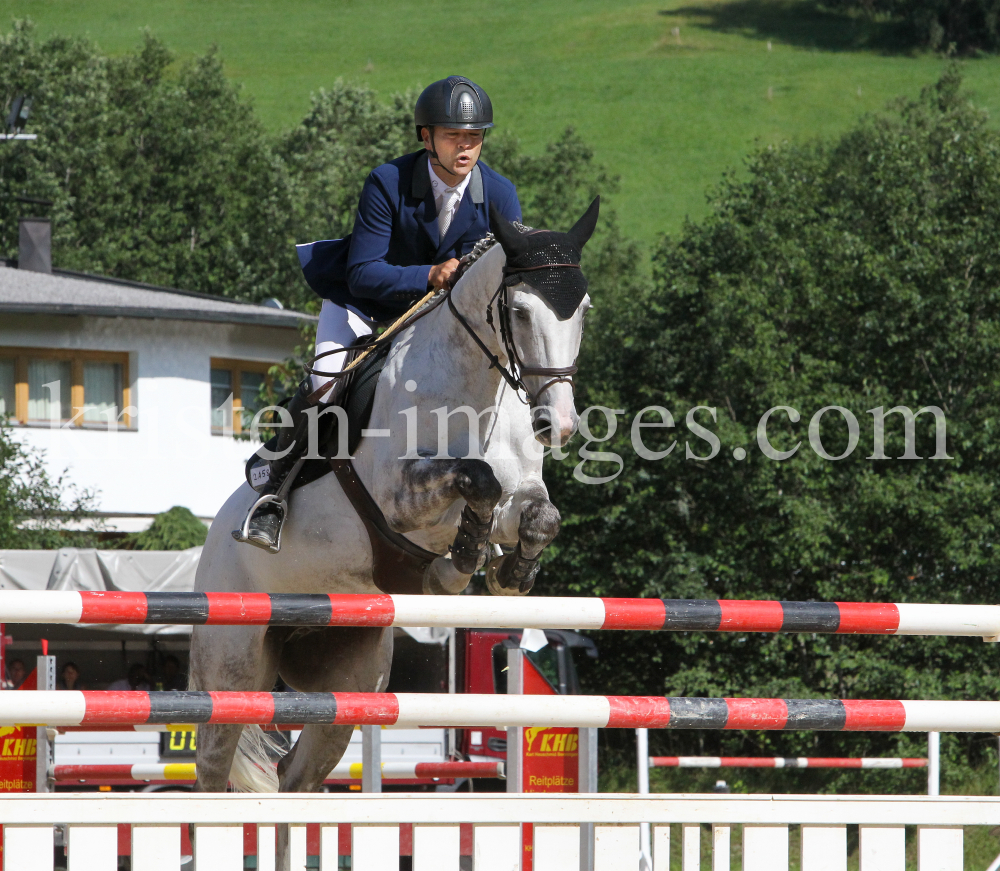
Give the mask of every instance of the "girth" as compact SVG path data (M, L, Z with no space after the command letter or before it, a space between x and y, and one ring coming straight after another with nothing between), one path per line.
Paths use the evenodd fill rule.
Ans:
M382 512L358 476L351 459L330 459L329 463L342 488L368 532L372 553L374 583L381 592L392 594L422 594L424 574L430 565L439 555L422 548L389 527Z

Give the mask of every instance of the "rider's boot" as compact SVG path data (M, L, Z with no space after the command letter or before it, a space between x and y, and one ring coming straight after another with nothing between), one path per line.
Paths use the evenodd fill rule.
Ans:
M274 452L285 455L269 462L269 479L259 490L259 498L276 495L301 456L305 453L308 444L310 420L316 416L306 413L317 405L309 400L313 391L311 379L305 378L286 406L291 418L290 425L280 428ZM246 541L273 553L279 551L281 530L288 513L287 502L283 500L264 502L253 514L248 523ZM342 381L338 379L326 401L334 401L339 393Z

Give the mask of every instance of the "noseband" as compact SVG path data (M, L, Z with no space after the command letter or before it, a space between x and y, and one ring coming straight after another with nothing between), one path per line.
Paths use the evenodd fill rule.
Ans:
M447 293L449 309L490 361L490 369L496 368L507 383L516 393L523 390L528 399L526 404L536 408L537 398L556 383L565 382L573 385L572 377L579 370L576 365L552 368L526 365L521 359L514 342L508 296L509 287L521 282L514 280L521 273L541 269L564 268L580 268L579 264L559 263L533 267L526 267L508 271L504 266L502 281L487 305L486 319L493 332L497 332L493 316L493 305L497 304L500 336L508 361L508 367L502 364L497 355L493 354L454 304L451 292ZM529 391L523 379L532 376L549 378L534 394Z

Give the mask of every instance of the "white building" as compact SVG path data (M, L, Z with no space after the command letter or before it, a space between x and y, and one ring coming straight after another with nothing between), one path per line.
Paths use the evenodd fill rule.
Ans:
M287 358L301 341L300 327L308 315L212 296L57 270L52 274L3 266L0 260L0 415L8 414L14 433L25 443L45 451L49 472L57 478L65 469L73 485L99 490L98 509L122 532L146 528L149 516L180 504L208 521L243 478L243 467L256 444L240 435L256 406L258 390L270 366Z

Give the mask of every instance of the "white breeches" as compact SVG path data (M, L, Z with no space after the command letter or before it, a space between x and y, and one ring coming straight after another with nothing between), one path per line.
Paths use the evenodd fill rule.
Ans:
M375 322L351 308L344 307L324 299L318 321L316 343L316 355L349 346L358 338L371 335ZM324 373L334 374L342 370L345 363L346 353L335 353L321 358L314 363L314 367ZM323 375L312 374L312 390L316 390L328 379ZM323 401L327 400L328 395L323 397Z

